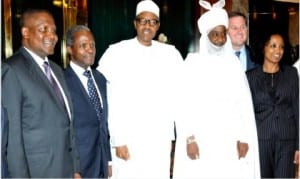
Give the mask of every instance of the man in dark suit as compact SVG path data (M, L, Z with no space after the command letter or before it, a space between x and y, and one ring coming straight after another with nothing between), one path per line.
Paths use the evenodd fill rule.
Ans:
M1 108L1 178L8 178L9 176L8 170L7 167L7 163L6 152L7 146L8 130L8 124L6 115L6 111L2 106ZM3 71L3 66L2 68L2 73Z
M55 23L53 17L48 11L31 9L24 12L20 22L22 39L22 47L11 57L6 60L7 67L5 75L2 75L2 105L6 110L9 123L8 132L8 138L7 155L8 169L11 177L26 178L39 178L46 177L50 178L61 177L81 177L77 172L79 167L79 157L76 153L75 142L71 123L72 117L71 99L68 92L62 69L46 57L54 53L54 48L58 40Z
M242 13L233 11L228 14L229 17L228 34L230 38L232 45L234 53L236 54L240 61L245 72L251 69L252 69L258 65L253 61L252 54L250 48L246 44L248 36L248 31L247 20L246 16Z
M108 165L111 160L111 156L110 137L108 128L107 111L106 80L104 76L99 72L95 70L91 70L91 66L94 62L96 51L94 38L88 27L82 25L78 25L68 30L66 38L67 50L70 57L70 64L65 71L65 76L71 95L74 112L74 119L73 123L75 128L76 143L80 156L81 176L85 178L106 178L111 175L111 167Z

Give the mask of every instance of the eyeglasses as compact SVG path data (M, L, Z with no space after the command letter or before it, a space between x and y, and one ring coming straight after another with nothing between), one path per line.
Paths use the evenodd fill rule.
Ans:
M146 25L147 23L151 26L155 26L159 24L159 20L155 19L149 19L139 18L134 19L140 24L138 25Z

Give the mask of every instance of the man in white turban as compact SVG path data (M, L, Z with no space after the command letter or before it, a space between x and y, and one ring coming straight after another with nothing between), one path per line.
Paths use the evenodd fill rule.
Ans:
M112 145L115 150L115 155L113 155L113 177L130 179L135 178L143 179L146 178L170 178L170 163L171 141L174 140L174 118L171 111L176 99L172 94L174 88L172 85L175 80L176 66L184 62L178 50L172 45L166 44L153 40L160 25L159 16L159 8L152 0L142 0L137 5L134 26L137 33L136 37L128 40L124 40L115 44L110 45L101 58L97 69L104 74L108 81L109 126L112 140Z
M256 178L260 178L257 137L255 121L250 91L244 71L236 58L232 53L230 40L227 36L226 30L228 25L228 16L226 11L222 8L225 4L225 0L221 0L212 6L205 1L200 0L200 5L209 10L201 16L198 21L198 25L201 35L199 53L188 56L185 63L185 87L188 91L182 100L184 105L182 114L179 114L176 122L177 138L173 174L173 178Z

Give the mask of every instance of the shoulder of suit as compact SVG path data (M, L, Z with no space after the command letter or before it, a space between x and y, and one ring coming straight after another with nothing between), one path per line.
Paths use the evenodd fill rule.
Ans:
M99 71L95 69L92 69L92 72L95 78L97 77L104 78L106 80L105 76Z
M3 63L2 61L1 68L2 79L4 75L5 77L5 74L9 71L10 67L7 63Z
M297 71L296 67L289 65L283 65L282 68L284 70L290 71L292 73L297 73Z
M245 45L245 49L248 50L250 50L251 49L249 45Z
M54 68L61 71L63 70L61 66L60 66L53 61L51 60L49 60L50 65L52 69Z
M19 50L16 52L11 56L6 59L5 62L6 63L11 65L12 64L17 63L22 60L20 60L20 59L24 60L22 59L26 58L23 53Z
M11 69L17 72L22 72L20 71L28 70L31 66L32 61L31 60L27 58L25 54L23 54L20 50L16 52L11 56L2 62L7 64L9 67ZM25 70L22 70L23 69Z
M252 73L262 72L261 67L262 69L261 65L259 65L247 71L246 72L247 75L254 74Z
M70 75L71 75L72 71L75 73L71 66L69 65L64 69L63 70L63 71L66 77Z

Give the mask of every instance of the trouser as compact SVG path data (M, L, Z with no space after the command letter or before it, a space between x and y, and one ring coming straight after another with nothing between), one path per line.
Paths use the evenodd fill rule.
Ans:
M279 140L275 141L271 140L259 140L259 151L260 159L261 177L264 178L294 178L295 176L296 167L294 163L293 164L294 158L294 156L296 148L296 141L294 140Z

